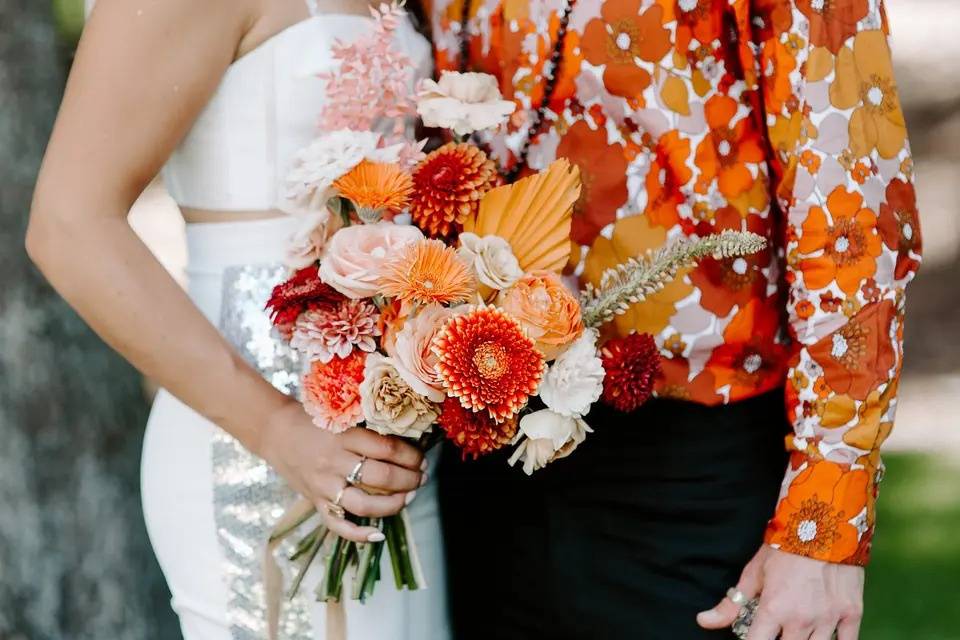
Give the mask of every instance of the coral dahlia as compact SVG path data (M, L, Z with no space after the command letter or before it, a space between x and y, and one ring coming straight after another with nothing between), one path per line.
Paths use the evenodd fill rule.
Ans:
M379 315L375 306L367 301L348 299L337 305L310 309L300 315L294 326L290 343L292 347L309 357L315 357L324 362L328 362L335 357L345 358L356 348L366 352L376 351L376 337L382 335L379 323Z
M302 381L304 406L316 426L338 434L357 425L363 420L360 385L363 380L367 354L355 349L345 358L335 357L328 362L314 361Z
M270 317L274 325L278 327L289 337L289 333L300 314L312 307L334 304L344 299L342 295L334 289L320 280L317 268L312 265L295 272L293 276L284 282L274 287L265 308L270 311Z
M471 455L474 459L502 448L511 443L517 432L517 421L516 415L498 424L487 412L478 412L464 408L458 399L447 397L443 403L437 423L444 431L447 437L460 448L464 459Z
M479 307L448 320L435 338L432 347L439 360L436 367L447 394L458 398L463 407L476 411L486 410L494 421L503 422L513 417L527 402L529 397L536 392L546 367L544 358L516 320L501 310L493 307Z
M495 164L483 151L473 145L467 144L448 143L429 154L418 164L413 173L414 192L410 204L410 212L414 223L432 237L447 237L454 231L458 231L464 220L478 209L480 200L485 193L500 183L500 177Z
M456 251L439 240L423 239L400 248L395 256L383 265L379 282L379 290L382 295L398 299L403 303L404 309L433 303L447 305L465 302L476 290L474 277L465 263L461 260Z
M602 398L604 402L623 412L630 412L635 410L648 400L652 393L656 379L661 375L661 366L659 350L652 335L634 333L625 337L612 339L601 348L601 357L605 373Z

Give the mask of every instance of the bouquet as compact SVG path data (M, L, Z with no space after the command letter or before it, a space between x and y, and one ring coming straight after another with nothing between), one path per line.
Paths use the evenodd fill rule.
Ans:
M570 291L560 276L570 259L570 219L581 188L578 170L564 159L512 184L503 184L497 165L467 137L478 130L501 126L515 106L501 98L495 79L488 75L448 73L411 90L412 63L391 47L392 33L404 10L394 3L374 10L374 33L350 45L336 45L341 68L327 77L328 97L316 139L299 154L287 184L291 211L304 220L288 251L293 275L275 289L268 306L275 327L306 360L301 400L317 427L337 432L360 427L413 441L426 448L444 436L461 449L466 459L513 446L509 461L529 474L573 452L592 430L583 418L600 399L623 411L632 411L650 396L659 368L659 352L651 336L637 334L600 344L600 328L705 256L725 258L760 251L765 241L752 233L730 232L686 240L631 260L604 274L598 286ZM300 540L293 557L306 567L325 550L324 576L317 591L320 600L339 601L344 595L344 576L353 575L351 598L366 600L379 580L382 554L386 548L397 588L417 589L423 586L405 513L375 520L346 517L383 530L385 542L357 543L331 536L321 523ZM418 112L425 126L444 129L449 142L425 155L425 143L407 135L408 123ZM313 513L309 508L274 536L288 536Z

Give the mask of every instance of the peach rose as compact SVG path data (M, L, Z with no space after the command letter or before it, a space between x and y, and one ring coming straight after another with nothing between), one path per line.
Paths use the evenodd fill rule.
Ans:
M548 361L557 357L565 347L581 336L584 329L579 302L567 289L558 275L550 271L539 270L527 273L509 289L500 294L497 305L517 319L535 342L537 347Z
M355 299L372 297L377 294L381 267L386 258L402 246L424 238L419 229L410 225L400 225L388 222L349 226L338 231L327 244L319 272L321 280L349 298Z
M398 373L412 389L434 402L442 402L445 397L441 378L436 371L435 366L439 359L431 347L434 338L449 318L460 313L455 309L449 308L436 304L431 304L406 321L403 327L396 335L394 344L388 351L393 358Z

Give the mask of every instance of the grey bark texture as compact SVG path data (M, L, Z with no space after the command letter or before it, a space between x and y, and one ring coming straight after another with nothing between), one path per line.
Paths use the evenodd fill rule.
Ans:
M0 0L0 640L163 640L179 637L166 589L147 540L139 500L139 458L147 407L138 374L100 341L43 280L24 254L23 237L36 173L61 95L65 73L51 16L51 2L38 0Z

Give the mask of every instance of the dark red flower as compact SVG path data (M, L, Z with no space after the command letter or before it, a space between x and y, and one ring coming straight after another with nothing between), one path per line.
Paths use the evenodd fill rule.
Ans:
M656 344L652 335L645 333L633 333L625 337L615 338L606 343L601 350L601 357L605 373L602 398L604 402L623 412L634 411L647 401L651 395L656 381L661 374L661 358Z
M501 449L512 441L517 431L516 416L498 424L486 411L474 411L464 408L458 398L448 397L443 402L438 422L448 438L460 448L464 459L471 456L475 459L482 455Z
M270 317L273 324L287 334L302 312L311 307L326 304L334 304L345 299L342 295L331 287L320 280L317 268L312 265L295 272L288 280L274 287L265 308L270 311Z

